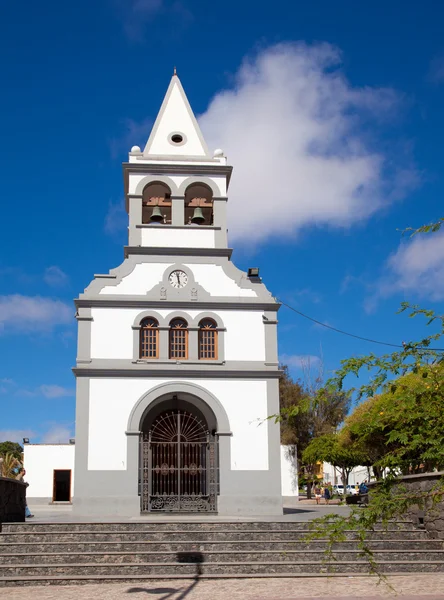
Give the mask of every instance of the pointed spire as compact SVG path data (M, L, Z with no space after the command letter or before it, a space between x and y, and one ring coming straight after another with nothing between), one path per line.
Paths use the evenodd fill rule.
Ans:
M173 75L161 107L143 153L144 156L174 156L178 157L191 156L211 158L209 151L198 124L177 74L175 66Z

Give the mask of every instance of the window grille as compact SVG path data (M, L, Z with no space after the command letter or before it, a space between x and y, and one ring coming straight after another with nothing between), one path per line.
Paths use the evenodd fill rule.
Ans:
M140 358L145 359L158 359L159 343L159 325L156 319L149 317L142 320L140 331Z
M199 359L213 360L217 360L218 356L217 347L217 337L218 335L216 323L211 319L205 319L200 322L199 327Z
M188 335L187 322L183 319L178 318L171 321L170 325L169 340L169 357L172 359L188 359Z

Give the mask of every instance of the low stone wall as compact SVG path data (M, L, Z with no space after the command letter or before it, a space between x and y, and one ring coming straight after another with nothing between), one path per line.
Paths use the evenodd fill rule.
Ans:
M408 510L408 515L412 520L414 524L424 526L430 537L437 539L444 539L444 497L434 503L432 497L426 499L424 508L412 507ZM408 492L430 492L444 477L444 471L404 476L400 478L400 484L407 489Z
M17 522L25 522L26 491L26 484L20 481L8 478L0 477L0 523Z

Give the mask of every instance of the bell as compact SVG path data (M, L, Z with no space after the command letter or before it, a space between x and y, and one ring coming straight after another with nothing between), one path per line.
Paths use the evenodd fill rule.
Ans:
M191 220L193 224L201 224L205 222L205 218L200 207L196 207L194 210L193 216Z
M150 217L150 221L155 222L161 222L163 221L163 217L160 209L158 205L157 205L155 206L154 207L152 213Z

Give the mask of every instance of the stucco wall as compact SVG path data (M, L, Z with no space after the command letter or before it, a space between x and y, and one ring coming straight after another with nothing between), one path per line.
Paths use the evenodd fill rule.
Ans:
M92 308L91 313L93 320L91 324L91 358L122 359L133 359L133 331L132 327L138 315L142 313L141 309L121 308ZM217 314L221 317L226 329L224 337L225 341L225 361L265 361L265 326L262 319L263 311L218 310ZM160 315L166 318L175 311L172 310L156 310ZM202 311L187 310L183 312L192 319Z
M54 470L58 469L65 470L72 470L71 487L71 495L74 496L74 464L75 444L24 444L24 466L26 470L26 474L25 479L29 485L27 492L27 498L45 498L52 499L53 493L53 484Z
M105 286L100 292L101 295L121 295L125 294L132 295L144 295L163 280L164 275L171 269L173 263L142 262L135 265L134 269L116 285ZM206 290L211 296L222 297L257 297L257 293L253 290L241 287L230 277L224 271L222 266L210 263L200 264L183 264L194 274L194 280ZM169 230L164 228L155 230L160 232L162 241ZM193 230L200 234L206 230ZM191 231L184 230L189 238ZM176 235L179 230L174 230ZM175 245L179 245L177 239Z
M91 379L89 401L89 431L88 470L125 470L127 466L127 437L125 433L131 411L138 400L151 389L168 381L161 379L120 379L116 378L108 379ZM236 470L268 470L268 426L264 421L267 417L267 381L233 380L210 380L200 379L196 381L185 378L181 381L193 383L202 387L218 398L227 413L232 433L231 441L231 469Z
M142 246L159 247L199 248L216 248L215 237L215 230L211 229L196 229L190 230L184 229L170 228L153 227L142 228Z
M282 492L282 496L291 496L298 497L299 493L298 486L297 459L292 455L290 447L281 445L281 472Z

